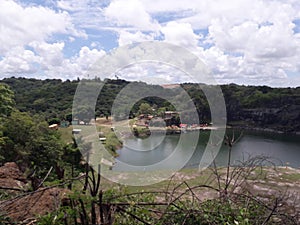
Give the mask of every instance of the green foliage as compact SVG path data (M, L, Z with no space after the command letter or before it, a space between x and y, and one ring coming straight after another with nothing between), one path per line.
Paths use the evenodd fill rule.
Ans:
M65 115L65 119L70 123L72 122L72 113L68 113Z
M142 138L146 138L150 136L151 134L151 132L149 128L147 127L142 127L136 126L138 127L134 127L132 128L133 134L137 137Z
M58 130L59 134L60 132L61 139L63 142L67 144L73 142L73 138L72 140L73 136L72 133L73 127L71 126L67 127L63 127L65 128L60 127Z
M49 213L43 216L40 216L38 219L36 224L39 225L59 225L63 224L64 220L64 213L62 212L58 212L60 213L54 212L56 213Z
M137 112L141 115L142 114L149 114L151 115L153 113L152 108L148 103L142 103L139 107L139 111Z
M55 124L60 124L60 121L62 121L58 118L52 118L48 120L48 124L50 125Z
M252 199L248 198L244 199L240 196L237 197L240 199L235 199L235 201L239 200L237 203L229 199L218 198L210 200L205 201L198 206L194 205L191 206L189 201L183 202L181 203L181 207L171 207L170 211L161 223L167 225L177 225L183 224L190 225L199 224L203 225L226 224L235 224L244 225L259 224L263 224L268 211L267 209Z
M62 206L64 207L61 207L57 210L53 212L49 212L48 214L42 216L38 216L36 225L54 225L71 224L75 221L73 221L73 216L76 215L76 210L71 208L72 207L68 207Z
M64 146L63 149L63 153L60 162L60 166L63 168L68 169L70 170L66 172L69 172L72 178L78 176L80 172L81 172L84 170L84 166L81 164L82 156L80 151L74 138L73 139L73 143L70 143Z
M0 147L0 154L2 157L2 163L12 161L17 162L20 167L21 168L29 173L33 172L37 178L41 178L46 175L46 174L51 167L55 168L60 160L62 159L63 151L63 145L60 139L58 132L49 129L48 124L31 117L28 113L16 111L14 111L6 120L3 125L3 135L5 138Z
M241 122L249 125L261 127L265 126L279 128L284 131L294 131L300 129L299 116L298 112L300 103L300 88L273 88L265 86L242 86L234 84L221 85L225 100L226 105L228 122L237 124ZM42 80L19 78L6 78L1 81L8 84L15 94L16 107L20 110L30 112L34 114L38 113L48 120L52 118L66 119L71 122L72 115L71 113L73 98L79 81ZM124 113L128 111L127 107L133 96L139 95L143 96L143 92L156 94L159 93L169 99L180 100L184 90L190 95L197 110L200 122L207 123L211 122L211 117L209 105L205 95L202 89L213 87L209 85L185 83L181 85L182 89L164 89L160 86L156 85L150 85L140 82L129 82L122 80L109 80L101 81L96 79L91 82L87 82L87 85L94 85L103 86L97 100L95 111L95 116L106 115L110 115L112 106L116 97L123 88L128 84L132 84L132 90L128 90L128 96L117 96L122 99L123 104L116 108L116 114L114 119L118 120L127 119ZM137 102L129 112L129 117L131 118L138 114L140 104L146 103L151 106L156 106L159 115L164 107L166 111L179 111L169 102L156 96L150 96ZM80 103L77 118L89 120L94 114L94 110ZM193 117L188 117L188 108L183 108L184 114L188 121L193 121ZM93 94L87 92L86 96ZM146 113L150 112L147 107Z
M157 111L157 116L158 116L162 118L164 118L165 112L169 110L166 109L166 107L160 107Z
M114 132L109 132L111 133L108 133L106 137L105 148L113 153L113 155L116 155L116 151L117 149L122 147L122 143L115 134Z
M52 80L49 79L45 80L30 79L22 78L7 78L2 80L2 82L8 84L15 94L15 98L16 106L19 110L24 111L30 112L33 114L39 113L39 114L44 116L44 119L54 118L58 118L62 119L71 111L73 98L75 92L77 87L78 82L74 81L70 82L70 81Z
M12 111L15 104L13 99L14 95L13 93L8 86L0 83L0 117L6 116L10 115L11 111Z

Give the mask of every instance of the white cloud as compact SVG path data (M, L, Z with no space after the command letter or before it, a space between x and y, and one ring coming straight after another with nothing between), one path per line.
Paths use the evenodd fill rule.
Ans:
M79 1L75 0L61 0L57 1L57 7L58 7L64 10L69 11L74 11L72 12L77 11L84 10L86 8L87 2L88 1L83 0Z
M120 0L115 0L111 2L111 3L104 11L104 15L106 16L108 20L110 20L119 26L127 26L136 28L142 30L150 30L155 31L159 29L159 24L154 20L151 17L146 11L142 3L138 0L126 0L128 1Z
M249 16L250 11L249 9L253 8L254 3L250 0L216 0L212 1L208 0L194 0L176 1L170 0L160 1L142 0L146 8L150 13L154 14L173 13L177 13L179 17L182 17L182 12L186 11L190 12L187 15L180 19L178 19L178 22L183 22L190 23L194 29L204 29L208 27L213 19L220 18L226 18L234 23L242 21Z
M74 23L79 27L83 29L89 28L90 29L100 29L104 26L108 25L103 14L103 9L105 4L103 5L106 1L100 0L102 1L94 0L59 0L56 4L58 8L68 12Z
M180 83L187 82L192 80L189 76L177 68L158 62L145 62L139 63L129 65L125 68L123 68L117 73L120 78L131 81L140 81L158 85L164 84L175 83Z
M80 66L82 70L86 71L98 61L101 57L105 55L105 51L104 50L90 49L86 46L85 46L81 48L81 49L78 56L76 57L75 58L74 62Z
M210 7L207 8L207 12L212 18L208 30L208 34L205 38L205 43L210 45L201 55L204 61L209 65L219 82L225 83L229 81L238 83L265 84L274 85L280 80L287 80L287 71L294 70L299 63L300 41L299 36L295 35L293 29L295 25L292 21L297 17L300 8L296 9L287 4L277 1L267 2L258 0L253 3L245 0L244 5L236 8L232 5L227 7L228 11L220 12L219 17L210 11ZM201 16L197 14L199 21L201 21ZM240 9L239 12L233 9ZM246 10L242 10L245 6Z
M80 50L78 54L68 59L63 57L61 50L64 46L64 43L57 43L51 44L34 42L31 45L37 53L37 55L32 51L20 48L16 48L0 61L0 72L3 76L4 74L12 76L17 75L36 77L44 79L49 78L75 79L78 77L87 77L89 73L89 69L96 65L106 53L102 50L92 49L84 45Z
M201 2L194 0L179 1L173 0L156 1L150 0L141 0L141 1L145 8L149 13L162 13L178 11L179 12L183 10L193 9L197 5Z
M52 9L41 6L29 6L19 4L11 0L6 0L4 1L0 1L0 42L2 43L0 46L0 55L2 59L0 62L1 68L1 76L20 74L33 74L37 72L42 73L55 67L59 67L64 59L63 52L64 42L48 43L57 34L68 35L70 40L76 37L86 37L85 31L77 30L72 22L71 18L67 12L57 12Z
M9 74L13 75L15 74L30 73L34 73L39 69L35 67L35 63L39 63L39 57L36 56L33 51L27 50L23 49L25 48L19 47L14 47L16 48L12 48L10 52L6 54L6 55L0 62L0 74Z
M148 35L141 32L140 31L136 32L130 32L122 30L119 33L119 41L118 39L119 46L124 46L122 45L130 44L138 42L146 41L150 41L154 39L154 34L152 34Z
M0 42L6 44L1 44L0 49L0 54L4 54L8 51L13 47L18 46L23 46L28 44L33 41L38 41L42 42L50 38L55 34L59 33L64 34L69 34L74 36L78 36L85 37L85 32L76 30L67 12L56 12L48 8L43 7L39 6L33 6L23 7L15 2L11 0L2 0L0 3Z
M64 59L61 63L61 65L52 67L51 70L46 71L46 75L49 77L63 77L66 79L75 79L78 77L87 77L89 73L89 69L97 64L101 58L102 57L106 54L104 50L91 49L87 46L83 46L80 50L78 54L73 57L69 59Z
M34 48L35 52L41 57L40 62L40 64L44 70L49 70L49 69L57 66L61 66L64 59L62 51L64 47L64 43L63 42L50 44L43 42L41 43L37 42L33 42L29 44L29 45Z
M167 42L191 49L196 48L198 42L199 36L196 35L193 30L190 24L186 23L180 23L173 21L168 23L167 22L167 26L162 27L161 31L164 35L165 39Z
M99 44L100 43L92 42L90 46L93 48L97 47Z

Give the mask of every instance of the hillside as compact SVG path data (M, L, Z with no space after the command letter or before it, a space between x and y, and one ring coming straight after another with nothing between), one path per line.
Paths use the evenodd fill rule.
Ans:
M229 125L241 127L267 129L271 129L284 132L300 132L300 87L296 88L273 88L265 86L244 86L233 84L221 86L225 98L227 113L227 121ZM64 81L56 79L39 80L35 79L17 78L4 78L1 82L8 84L14 92L16 105L19 110L41 115L48 121L54 118L61 120L70 118L72 109L72 105L73 99L79 80L71 81ZM160 92L167 96L176 98L181 95L182 88L188 92L196 107L201 122L210 122L210 111L205 96L201 90L201 86L187 83L171 89L165 89L157 85L149 85L139 82L135 82L146 89L150 89L154 94ZM112 105L117 95L129 82L122 80L107 80L103 81L96 79L92 81L104 84L96 105L96 116L104 116L110 114ZM146 102L158 108L173 109L172 105L167 101L163 99L155 97L148 97L135 104L130 112L133 117L137 113L139 103ZM141 93L133 93L138 96Z

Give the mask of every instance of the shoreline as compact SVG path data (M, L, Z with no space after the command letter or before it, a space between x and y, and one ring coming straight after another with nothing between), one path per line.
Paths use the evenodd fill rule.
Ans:
M221 129L220 127L209 126L203 127L197 127L183 128L179 128L159 127L148 127L138 126L140 127L135 127L132 129L132 133L130 134L127 133L126 136L135 136L139 138L144 138L150 135L152 134L150 133L171 135L178 134L192 132L199 131L197 132L205 131L209 131Z
M176 129L160 128L156 127L148 128L144 127L140 127L138 133L135 133L138 135L132 134L134 133L128 134L127 133L127 137L132 135L137 137L138 138L145 138L153 133L157 134L162 133L162 134L171 135L185 133L198 131L199 132L203 132L221 129L223 129L219 127L210 126L206 127L200 127L181 129L182 128ZM286 135L294 135L298 136L300 135L300 131L285 131L273 129L271 128L254 127L235 125L229 125L224 129L228 130L232 129L250 131L256 132L271 133Z
M187 172L198 173L207 170L211 170L215 166L211 165L205 168L200 169L197 167L184 167L178 170L177 170L170 168L166 168L151 170L115 170L115 164L112 168L112 171L116 173L120 173L139 174L151 173L160 172L168 172L173 171L174 173L181 172ZM265 170L277 169L278 170L286 170L292 172L294 172L300 175L300 167L293 167L289 165L266 165L260 166L262 165L257 165L257 167L262 169ZM216 166L217 169L223 170L228 169L226 165L222 166ZM231 165L228 167L232 170L238 167L242 167L245 168L245 166L237 166Z
M232 129L237 129L241 130L254 131L270 133L283 134L289 134L296 135L300 135L300 131L287 131L277 130L274 128L269 128L255 127L239 125L228 125L227 128Z

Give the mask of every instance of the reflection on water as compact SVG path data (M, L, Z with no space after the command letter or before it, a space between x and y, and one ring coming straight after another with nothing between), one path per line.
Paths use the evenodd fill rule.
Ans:
M144 167L151 165L156 169L164 169L177 168L177 166L183 164L187 167L198 167L200 161L208 141L210 133L206 131L200 133L197 146L194 148L192 143L195 138L195 133L188 133L180 135L167 135L162 142L158 145L157 141L162 139L157 135L159 134L153 135L146 141L134 138L129 138L126 140L122 149L118 151L119 156L117 159L117 163L113 169L120 171L129 169L124 164L128 164L133 166ZM277 165L288 165L296 168L300 168L300 140L299 136L295 135L277 134L273 133L245 131L241 134L241 131L227 131L228 136L232 137L233 132L236 140L242 134L241 138L234 145L232 149L232 162L237 165L240 160L259 155L271 157L273 162ZM223 143L216 159L217 165L224 166L227 164L228 156L228 147ZM179 137L185 140L179 145ZM128 146L134 146L134 149L130 149ZM157 146L152 149L151 146ZM167 159L171 156L171 160Z

